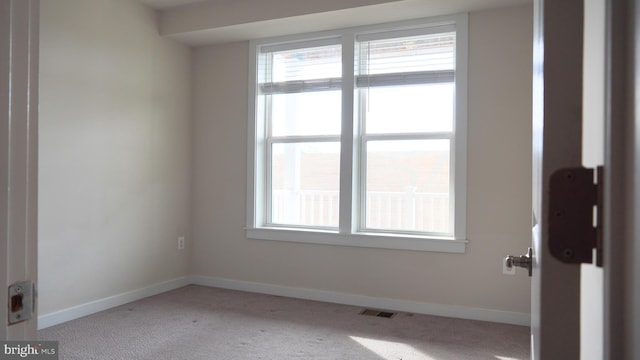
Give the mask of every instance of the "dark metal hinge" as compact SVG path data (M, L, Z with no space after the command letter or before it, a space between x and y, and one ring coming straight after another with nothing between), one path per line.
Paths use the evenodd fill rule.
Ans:
M593 263L593 249L596 249L596 265L602 267L602 241L603 167L599 166L596 170L585 168L566 168L558 170L551 175L549 187L549 212L548 216L549 232L549 245L551 254L560 261L567 263Z

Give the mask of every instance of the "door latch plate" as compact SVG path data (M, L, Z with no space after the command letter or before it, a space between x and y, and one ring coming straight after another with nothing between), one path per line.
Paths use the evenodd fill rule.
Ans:
M8 319L9 325L11 325L31 319L34 307L34 289L33 282L29 281L14 283L9 287L8 298L9 296L8 309L9 314Z
M549 211L548 217L549 231L549 246L551 254L557 259L566 263L593 263L593 248L597 249L596 265L602 266L602 213L601 209L602 199L603 167L598 167L597 172L597 184L594 180L594 169L578 167L561 169L552 174L550 178Z

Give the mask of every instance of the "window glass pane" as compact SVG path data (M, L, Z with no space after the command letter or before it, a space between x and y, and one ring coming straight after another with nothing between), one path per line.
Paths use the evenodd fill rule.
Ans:
M357 74L362 75L389 74L389 73L450 70L455 69L455 32L406 37L358 42L358 69Z
M339 142L310 142L306 143L277 143L272 145L271 220L272 224L285 225L337 228L339 211L339 178L340 146Z
M453 130L454 103L454 85L450 83L434 84L407 86L376 87L360 89L361 107L366 133L370 134L393 133L438 132L449 132Z
M288 94L281 94L271 95L272 107L272 136L309 135L336 135L340 134L341 128L341 96L340 91L323 91L319 92L311 92Z
M335 78L340 77L342 73L341 56L341 45L332 45L309 48L272 52L262 55L260 66L265 75L262 81L269 82L279 82L318 79Z
M388 230L450 234L449 169L450 140L405 140L401 141L367 141L365 185L365 229Z

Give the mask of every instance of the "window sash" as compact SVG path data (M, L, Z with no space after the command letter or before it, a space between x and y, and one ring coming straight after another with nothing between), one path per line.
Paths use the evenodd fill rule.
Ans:
M377 233L398 234L417 235L435 237L447 237L455 235L455 225L456 221L455 210L456 206L455 195L455 168L456 154L455 139L456 141L455 131L423 132L401 133L372 133L368 134L364 130L366 126L366 120L365 109L367 105L367 98L366 93L360 95L359 104L359 118L360 130L358 138L358 144L357 157L359 165L358 170L358 186L356 187L358 208L356 209L357 219L357 231L365 233ZM388 229L367 227L367 163L367 147L368 143L376 141L414 141L416 140L450 140L449 153L449 212L447 215L450 226L448 232L418 231L395 229Z
M312 225L308 225L281 223L274 221L272 211L274 203L273 186L273 175L272 171L274 163L273 151L274 145L283 144L340 143L340 136L336 135L329 135L325 136L292 136L268 137L265 142L266 166L266 170L264 182L265 186L265 200L264 204L265 218L265 226L277 228L293 228L304 229L327 230L337 231L339 227ZM337 202L339 207L340 201ZM340 194L339 189L337 194Z
M363 232L402 234L415 234L425 236L453 236L455 221L454 171L451 165L455 160L454 135L456 131L447 132L425 133L421 132L405 134L401 133L367 133L369 91L359 92L358 101L358 115L360 127L358 154L359 167L358 186L358 231ZM450 140L447 152L449 160L447 192L449 212L445 216L449 228L445 231L429 231L403 225L413 222L403 218L409 215L413 212L397 208L393 212L391 203L385 202L385 206L378 205L378 211L389 211L388 215L377 217L378 227L367 221L373 218L373 199L368 188L373 169L369 169L370 156L375 156L368 152L368 145L373 142L397 141L436 140L439 139ZM441 83L455 83L455 57L456 31L441 28L442 32L420 32L412 29L408 31L381 32L381 35L373 34L357 37L355 65L356 77L356 88L368 88L381 86L427 85ZM392 218L392 213L402 211L401 215L396 225ZM396 202L410 202L397 195ZM452 92L454 109L455 107L455 93ZM430 110L424 109L424 114L428 115ZM414 71L423 68L428 70Z
M358 232L367 233L402 234L435 237L447 237L454 236L455 222L455 205L454 184L455 138L453 132L443 132L441 133L397 134L388 134L362 135L359 148L360 168L359 166L360 180L358 189L359 201ZM445 215L448 217L449 231L445 232L412 230L408 229L371 227L367 226L367 200L368 190L367 185L368 153L367 151L369 142L394 141L417 141L420 140L449 140L449 182L448 186L449 190L448 195L449 199L448 204L449 212Z

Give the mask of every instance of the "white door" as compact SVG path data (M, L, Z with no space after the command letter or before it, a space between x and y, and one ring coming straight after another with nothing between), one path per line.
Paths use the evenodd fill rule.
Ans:
M31 297L21 294L10 304L8 290L11 285L24 281L30 281L35 284L37 273L37 130L38 94L38 46L39 0L0 0L0 232L0 297L2 304L0 312L0 340L37 340L36 313L31 314L31 320L22 321L22 310L34 304ZM13 319L9 314L10 308L14 308ZM16 320L16 312L21 311Z
M605 115L605 83L606 21L606 0L584 0L584 23L583 98L583 134L582 153L583 165L588 168L593 168L604 165ZM581 269L581 324L580 329L581 337L580 360L604 360L604 317L603 268L590 264L582 264Z
M607 32L609 54L607 73L607 131L605 185L605 265L604 269L605 303L605 359L630 360L640 359L640 263L640 179L640 110L638 98L640 94L640 34L638 30L640 22L640 0L607 0Z
M552 175L561 169L582 167L582 121L583 0L536 0L534 7L534 63L533 118L533 227L532 241L533 255L531 322L533 359L580 359L580 265L562 262L552 254L549 234L551 213L549 188ZM570 258L580 254L573 254L574 250L567 247L566 256Z
M640 174L640 131L638 99L640 92L640 35L637 30L640 23L640 0L538 0L535 5L534 116L534 216L532 298L532 359L640 359L640 260ZM550 220L554 213L549 204L555 196L550 196L549 180L552 174L562 168L578 168L582 165L593 166L604 163L603 204L597 209L602 215L604 251L603 269L587 265L578 266L560 261L550 253L557 239L549 237ZM605 121L597 120L603 113Z

